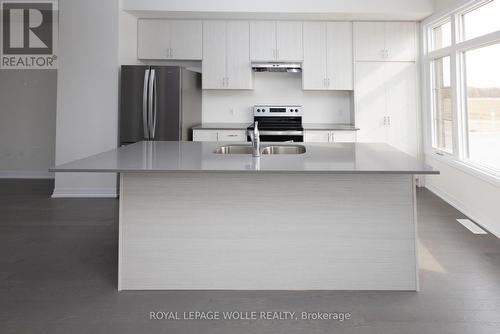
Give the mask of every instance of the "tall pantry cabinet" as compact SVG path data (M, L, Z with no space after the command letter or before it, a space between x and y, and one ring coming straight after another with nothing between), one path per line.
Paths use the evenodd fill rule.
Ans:
M355 87L354 98L356 116L356 126L360 129L357 136L358 142L384 142L414 156L418 156L418 133L419 129L418 116L418 83L416 59L417 53L416 23L410 22L354 22Z

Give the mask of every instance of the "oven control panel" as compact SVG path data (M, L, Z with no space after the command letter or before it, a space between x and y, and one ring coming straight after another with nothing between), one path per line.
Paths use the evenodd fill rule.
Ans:
M254 116L303 116L303 107L299 105L255 105L254 108Z

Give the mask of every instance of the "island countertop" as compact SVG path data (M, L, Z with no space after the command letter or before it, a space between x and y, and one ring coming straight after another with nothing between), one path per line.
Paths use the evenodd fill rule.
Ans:
M440 174L429 166L406 154L386 144L378 143L311 143L301 143L306 149L306 153L297 155L263 155L259 158L254 158L248 154L230 154L226 155L213 153L216 148L229 144L217 142L143 141L57 166L49 170L53 172L145 173L156 172L279 172L324 173L377 174ZM261 147L272 145L291 145L280 143L261 143Z

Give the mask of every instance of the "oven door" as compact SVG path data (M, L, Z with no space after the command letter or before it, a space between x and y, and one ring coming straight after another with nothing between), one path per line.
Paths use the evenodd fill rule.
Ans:
M260 141L263 142L303 142L304 140L303 131L284 131L264 130L260 131ZM247 142L251 142L250 136L247 136Z

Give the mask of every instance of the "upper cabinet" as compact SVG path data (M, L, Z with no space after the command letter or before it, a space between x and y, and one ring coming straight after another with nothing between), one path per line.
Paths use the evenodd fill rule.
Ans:
M412 22L354 22L355 61L415 61L417 49L417 34L416 23Z
M304 90L353 90L353 59L352 50L353 46L352 37L352 22L305 22L303 30L304 36L303 86Z
M138 59L162 59L185 60L202 60L202 22L198 20L174 20L152 19L138 19Z
M303 61L302 28L302 22L288 21L252 21L250 24L250 57L252 61Z
M249 37L249 23L246 21L205 21L203 24L203 51L202 72L203 70L202 83L203 89L253 89L253 75L250 62Z

